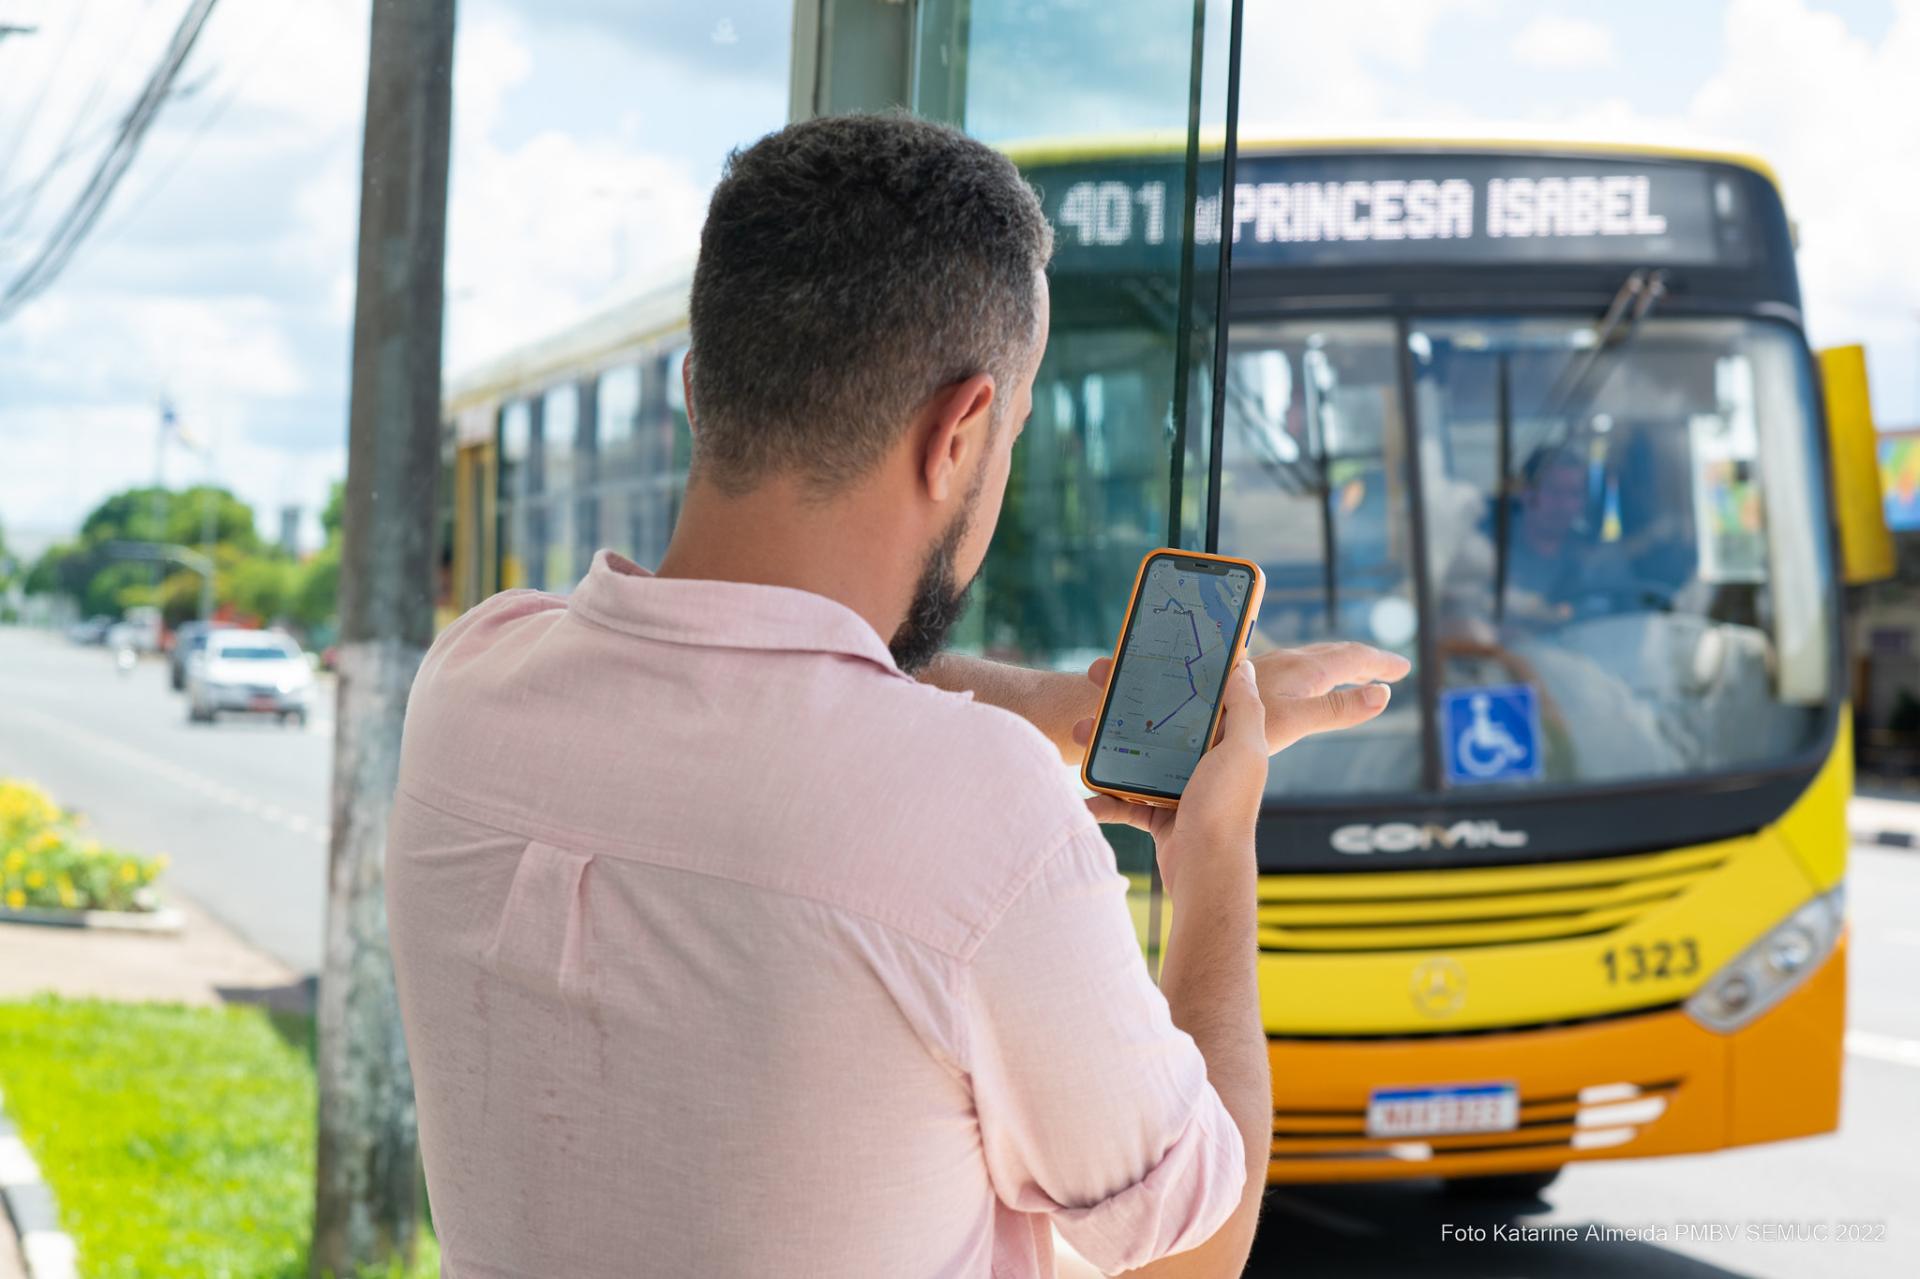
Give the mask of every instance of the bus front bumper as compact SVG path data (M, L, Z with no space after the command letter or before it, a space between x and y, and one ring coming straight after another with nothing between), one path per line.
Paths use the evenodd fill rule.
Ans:
M1577 1160L1680 1154L1824 1133L1837 1127L1844 1030L1846 941L1844 935L1819 969L1779 1004L1733 1035L1707 1031L1678 1007L1557 1028L1368 1040L1269 1039L1275 1103L1269 1182L1316 1182L1474 1176L1549 1169ZM1519 1092L1519 1125L1510 1131L1446 1136L1368 1137L1367 1108L1374 1089L1437 1087L1511 1081Z

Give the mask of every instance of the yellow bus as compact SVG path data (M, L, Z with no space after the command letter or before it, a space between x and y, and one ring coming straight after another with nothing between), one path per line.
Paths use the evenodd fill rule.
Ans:
M1360 730L1302 742L1275 759L1259 833L1261 985L1274 1077L1272 1181L1432 1177L1507 1194L1540 1190L1571 1160L1703 1151L1824 1132L1837 1123L1845 989L1844 878L1851 763L1839 621L1842 583L1867 577L1886 556L1858 354L1818 363L1805 338L1790 223L1767 165L1729 152L1546 141L1259 139L1240 143L1231 197L1185 201L1197 171L1179 147L1144 139L1011 147L1055 222L1054 329L998 532L960 641L991 656L1070 670L1109 650L1140 554L1167 541L1257 559L1269 579L1255 647L1352 638L1405 654L1415 669L1384 716ZM677 367L686 350L684 278L449 385L452 605L513 585L567 589L600 544L651 562L670 532L690 447ZM1182 280L1231 236L1222 352ZM1146 893L1151 851L1121 831L1115 854Z

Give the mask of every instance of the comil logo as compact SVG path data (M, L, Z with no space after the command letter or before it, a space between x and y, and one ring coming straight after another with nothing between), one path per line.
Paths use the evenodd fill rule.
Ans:
M1495 820L1463 820L1448 825L1403 823L1355 824L1335 829L1329 843L1339 853L1351 855L1387 854L1430 850L1520 848L1528 843L1527 832L1506 830Z

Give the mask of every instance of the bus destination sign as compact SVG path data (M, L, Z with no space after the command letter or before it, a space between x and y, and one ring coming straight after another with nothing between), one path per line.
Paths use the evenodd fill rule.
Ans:
M1240 157L1230 215L1235 267L1546 264L1735 265L1749 253L1743 194L1730 178L1702 166L1650 160L1432 154L1254 155ZM1057 265L1068 270L1123 270L1165 260L1178 249L1178 167L1124 161L1043 175L1044 198L1056 229ZM1222 229L1221 200L1202 198L1196 212L1196 240L1217 245Z

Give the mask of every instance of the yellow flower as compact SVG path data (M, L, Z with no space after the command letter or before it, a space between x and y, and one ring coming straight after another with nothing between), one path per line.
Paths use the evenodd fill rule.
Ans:
M59 888L59 899L62 906L71 909L76 907L78 903L77 895L71 883L63 882Z
M25 892L16 888L6 891L6 903L9 909L18 910L23 909L26 904Z
M8 852L5 859L5 870L9 873L18 872L25 865L25 853L21 850L16 848Z
M118 877L122 883L134 883L139 877L139 871L132 862L123 863L119 871Z
M25 878L26 886L31 889L38 889L44 886L46 882L46 877L44 872L37 869L28 872Z
M61 842L58 834L52 831L43 831L33 839L30 846L33 851L39 853L49 852L58 848Z
M18 781L0 781L0 821L17 824L23 829L35 829L59 820L59 809L45 793L36 787Z

